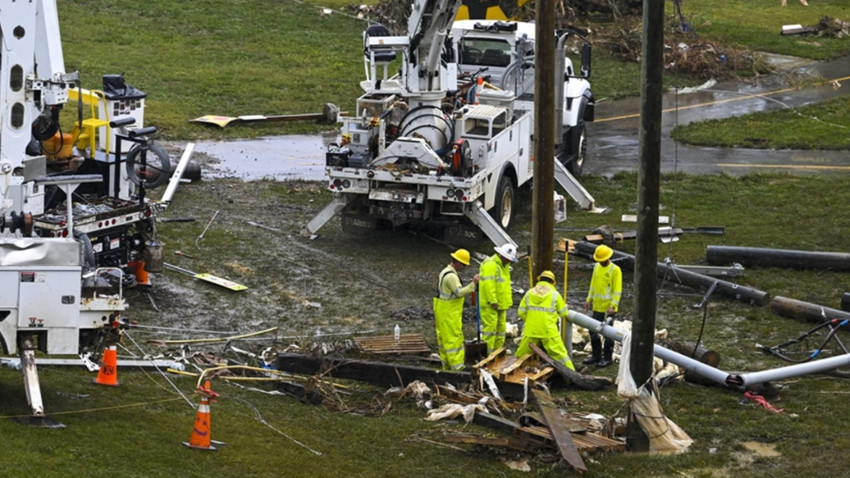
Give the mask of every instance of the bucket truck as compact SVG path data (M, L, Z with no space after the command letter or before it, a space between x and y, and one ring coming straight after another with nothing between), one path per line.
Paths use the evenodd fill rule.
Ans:
M65 73L55 0L35 0L23 2L3 2L0 6L0 33L2 44L0 59L0 282L0 344L4 353L20 355L26 393L35 421L47 426L58 425L44 415L34 353L79 355L115 340L123 321L121 314L126 307L121 288L129 285L127 267L148 260L151 265L157 263L154 221L157 206L144 198L146 182L158 165L168 171L167 155L148 140L155 128L143 127L143 93L124 84L123 77L109 76L104 79L110 88L94 93L80 89L79 73ZM81 115L74 132L63 133L58 113L71 98L80 100L80 107L100 105L101 111L84 120ZM100 133L100 139L110 147L98 147L96 137ZM134 147L122 154L121 142Z
M330 145L326 154L326 174L334 199L307 224L302 233L311 237L332 218L341 214L343 229L357 231L387 225L394 227L414 222L442 225L446 240L458 244L479 242L485 234L495 245L515 244L507 232L514 215L516 190L531 181L533 173L534 94L534 24L485 20L454 21L460 2L453 0L414 0L406 36L393 36L383 25L370 25L363 34L365 79L359 83L365 93L356 100L355 115L340 118L342 125L339 141ZM593 199L575 179L583 165L586 148L584 123L593 120L594 100L589 83L591 51L589 41L572 31L557 33L556 76L552 81L558 100L556 179L583 209L593 208ZM577 72L566 52L569 40L581 44L581 69Z

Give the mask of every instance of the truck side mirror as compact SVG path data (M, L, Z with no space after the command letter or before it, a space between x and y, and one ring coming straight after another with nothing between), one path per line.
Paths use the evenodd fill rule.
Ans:
M590 79L591 69L592 46L588 43L584 43L581 48L581 68L582 76L586 79Z

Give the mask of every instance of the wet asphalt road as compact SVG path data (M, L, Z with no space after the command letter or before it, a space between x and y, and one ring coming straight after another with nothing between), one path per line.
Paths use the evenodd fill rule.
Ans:
M676 143L668 137L674 126L700 120L737 116L754 112L801 106L841 96L850 95L850 57L823 63L806 63L794 58L772 57L771 61L781 69L823 78L821 84L800 89L789 87L785 81L786 75L771 75L760 78L752 84L718 84L702 89L666 93L663 99L662 136L662 172L685 172L691 174L725 173L739 175L760 171L780 171L804 174L850 173L850 151L809 151L695 147ZM336 140L337 133L322 135L296 135L233 141L207 141L196 143L195 151L219 161L214 165L205 164L205 177L237 177L247 181L266 178L277 180L298 179L324 181L324 155L327 145ZM600 100L596 107L596 121L588 125L588 155L584 170L587 175L610 175L622 171L638 170L639 148L638 137L640 102L639 97L612 101Z
M783 75L762 77L754 85L717 84L705 89L689 92L668 92L663 99L661 164L662 172L683 172L695 174L725 173L739 175L757 171L782 171L796 173L850 172L850 151L772 150L737 148L706 148L678 144L670 139L670 131L678 124L684 125L694 121L744 115L748 113L801 106L850 94L850 57L830 62L804 64L776 56L774 62L788 61L788 65L778 65L784 69L815 75L824 79L822 84L799 89L790 87L782 80ZM588 126L588 155L583 174L596 175L611 175L617 172L637 170L639 157L638 137L640 102L639 97L608 102L600 101L596 107L596 121Z

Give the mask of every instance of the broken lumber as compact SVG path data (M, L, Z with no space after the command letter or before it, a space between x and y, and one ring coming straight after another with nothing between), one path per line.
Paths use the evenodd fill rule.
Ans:
M771 311L776 314L783 317L803 320L819 324L832 319L850 319L850 312L847 312L811 303L780 296L775 296L771 302Z
M325 374L337 378L365 381L374 385L386 387L395 386L405 386L416 379L428 383L449 383L456 386L472 383L472 375L468 372L461 372L438 370L423 367L362 360L353 360L336 357L317 357L292 353L279 353L276 362L276 366L278 370L310 375Z
M518 451L531 453L539 451L541 447L532 442L516 437L486 437L479 435L467 433L455 433L444 436L445 441L449 443L494 446L513 449Z
M570 383L583 390L598 391L612 385L611 379L604 377L584 375L568 368L561 363L554 360L543 350L534 343L529 343L530 348L542 360L550 365Z
M717 292L734 299L747 301L756 305L766 305L769 301L769 293L730 282L691 272L673 265L659 262L656 267L658 275L668 281L674 282L691 287L707 290L716 282L717 286ZM615 250L612 260L622 268L632 271L634 270L635 256ZM585 257L592 258L597 245L589 242L575 242L575 252Z
M756 266L807 269L822 269L840 271L850 271L850 253L834 252L820 252L780 249L774 249L751 247L717 246L708 245L706 255L708 263L714 265L722 265L736 262L746 266Z
M549 429L552 437L555 441L562 456L573 468L580 472L586 472L587 468L582 459L577 447L573 441L566 422L563 416L558 408L548 395L544 391L533 389L532 392L541 410L543 420Z

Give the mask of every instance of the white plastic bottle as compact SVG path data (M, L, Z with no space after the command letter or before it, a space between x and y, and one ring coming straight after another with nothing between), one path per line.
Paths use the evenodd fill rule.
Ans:
M394 328L394 338L397 342L400 338L400 328L398 324L396 324Z

